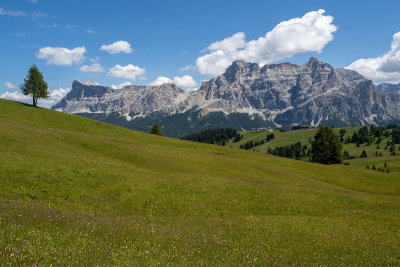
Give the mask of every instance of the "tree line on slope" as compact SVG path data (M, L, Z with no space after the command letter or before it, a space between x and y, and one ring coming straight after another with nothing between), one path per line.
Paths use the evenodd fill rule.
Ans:
M275 138L275 134L273 133L271 133L267 135L265 139L253 141L253 140L248 141L243 144L241 144L239 148L241 149L245 149L246 150L251 149L257 146L265 144L265 143L270 141L274 139Z
M305 158L313 162L325 164L334 164L341 163L343 159L342 152L342 148L343 146L338 137L333 130L333 129L327 126L321 126L311 142L311 146L310 148L305 143L303 146L301 142L297 142L293 144L282 146L278 146L272 149L270 147L267 152L270 154L282 157L290 158L295 159L303 159Z
M243 138L243 135L240 135L237 131L237 130L230 128L212 128L214 129L209 129L199 132L191 134L180 139L203 143L214 144L218 145L225 146L229 139L236 138L233 140L239 140L238 141Z
M381 144L382 139L386 138L391 137L392 141L388 141L387 146L391 146L393 144L400 144L400 129L398 125L390 124L385 127L373 126L365 126L361 127L358 131L354 132L352 136L348 135L346 139L344 139L344 135L346 132L345 128L340 130L340 140L346 144L349 143L354 143L358 146L362 144L370 145L373 143L377 144Z

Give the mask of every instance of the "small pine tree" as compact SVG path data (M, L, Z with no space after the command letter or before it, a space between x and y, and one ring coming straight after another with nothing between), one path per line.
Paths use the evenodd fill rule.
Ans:
M366 169L370 169L370 167L368 163L366 166Z
M385 160L384 167L385 169L387 166L387 162Z
M360 156L360 158L367 158L367 154L365 150L363 150Z
M327 126L321 126L316 134L315 133L314 139L311 144L311 155L312 161L325 164L333 164L342 162L342 146L343 146L338 137L332 129Z
M48 98L49 96L48 88L48 84L44 81L42 73L40 72L36 66L37 65L32 65L28 72L27 76L24 80L24 84L20 85L20 89L21 89L23 94L26 95L32 94L33 105L35 108L37 105L37 99L40 98Z
M372 170L376 170L376 168L375 163L372 167Z
M159 125L157 124L159 123L154 123L153 122L152 127L150 131L150 134L153 134L163 136L163 134Z
M394 152L395 150L395 145L393 142L391 145L390 152Z

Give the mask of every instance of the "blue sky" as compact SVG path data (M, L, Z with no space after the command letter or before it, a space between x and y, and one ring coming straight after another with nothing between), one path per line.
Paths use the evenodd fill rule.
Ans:
M55 92L51 101L55 101L67 92L71 86L73 79L92 80L104 85L118 85L126 82L143 85L171 80L187 90L200 87L202 81L218 75L227 63L219 65L221 60L242 59L254 61L260 64L288 61L300 65L313 56L336 67L351 67L377 82L400 82L400 48L391 48L391 44L398 45L394 34L400 32L400 1L226 1L98 1L10 0L0 0L0 60L2 68L0 74L0 97L20 100L14 85L21 84L30 66L36 63L52 90L61 88L66 89ZM262 43L262 39L269 32L276 33L275 27L280 23L298 18L301 24L306 21L306 13L313 19L318 17L324 25L310 37L301 32L292 34L298 27L284 28L284 35L274 35L273 41ZM284 51L276 51L288 42L286 36L294 46ZM246 46L252 40L258 40L252 50ZM86 72L82 70L96 70L102 72ZM228 38L225 43L215 43ZM305 29L313 34L313 29ZM322 9L326 12L315 13Z

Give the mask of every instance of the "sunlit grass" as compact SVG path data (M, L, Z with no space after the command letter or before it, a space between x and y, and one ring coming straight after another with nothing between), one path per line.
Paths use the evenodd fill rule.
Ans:
M369 145L365 143L358 146L353 143L344 143L343 147L343 151L347 151L352 156L357 158L344 161L354 166L365 168L367 164L371 167L375 164L377 168L384 166L385 161L392 163L385 170L389 169L390 172L400 175L400 155L391 155L390 146L386 146L387 142L391 141L391 137L386 138L384 136L380 144L376 144L376 137L374 142ZM275 130L273 131L275 138L267 143L254 147L252 150L259 152L266 153L270 147L272 149L276 147L290 145L300 141L304 145L308 145L309 149L311 147L310 143L317 130L313 129L297 130L282 132ZM233 142L232 138L227 144L227 146L232 147L239 148L241 144L243 144L249 141L260 141L266 138L267 135L271 133L270 131L250 131L246 132L239 132L243 135L243 139L238 142ZM344 135L344 139L352 136L354 132L359 130L361 126L354 126L352 127L346 127L346 134ZM358 159L364 150L367 154L368 158ZM400 145L395 145L397 154L400 152ZM335 128L334 131L339 135L340 128ZM303 160L309 160L307 157Z
M298 265L400 265L400 180L398 175L368 170L361 164L326 166L286 159L239 149L200 144L145 134L58 112L35 108L5 100L0 100L0 265L127 265ZM394 168L396 162L387 162Z

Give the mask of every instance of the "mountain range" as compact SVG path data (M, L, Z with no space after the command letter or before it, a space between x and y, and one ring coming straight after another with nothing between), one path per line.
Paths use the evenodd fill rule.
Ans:
M400 93L400 83L396 84L384 83L376 86L378 90L382 92L395 93Z
M353 125L379 125L400 121L400 85L383 84L376 87L372 82L353 70L334 67L315 58L301 65L288 63L260 65L239 60L233 62L223 74L203 83L197 91L187 92L173 84L165 84L157 86L139 86L129 85L119 89L114 89L91 82L73 81L72 90L59 102L52 109L83 116L133 129L147 132L154 121L160 124L165 135L173 137L180 137L203 129L215 127L229 127L246 130L255 128L280 127L287 128L295 124L318 126L324 124L338 127Z

